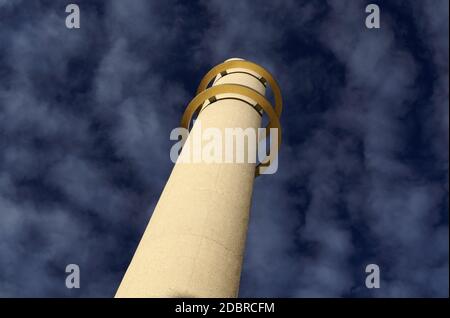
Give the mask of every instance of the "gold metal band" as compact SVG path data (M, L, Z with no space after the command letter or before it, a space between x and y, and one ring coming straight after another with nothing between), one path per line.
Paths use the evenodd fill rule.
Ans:
M271 74L266 70L262 67L254 63L248 61L242 60L231 60L220 64L214 67L204 76L199 85L197 89L197 94L206 89L211 81L218 75L221 73L227 72L227 70L234 68L242 68L247 69L253 71L262 76L263 79L268 82L273 92L274 97L275 101L275 112L279 118L282 112L282 99L281 92L279 86Z
M262 174L267 169L269 164L277 154L281 143L281 127L279 117L282 111L282 99L280 90L278 85L270 73L260 66L249 61L237 60L231 60L218 65L211 69L202 80L197 90L197 94L194 98L188 105L183 115L181 122L181 126L188 129L193 116L196 111L201 108L206 100L215 99L217 95L230 93L244 96L249 98L256 102L264 111L268 116L269 122L266 128L266 139L270 134L270 128L274 128L278 129L278 146L275 152L270 151L269 155L256 166L255 176ZM235 84L223 84L207 88L211 81L219 74L224 74L227 70L234 68L244 68L258 73L271 87L274 95L275 103L275 109L265 97L256 91L246 86Z

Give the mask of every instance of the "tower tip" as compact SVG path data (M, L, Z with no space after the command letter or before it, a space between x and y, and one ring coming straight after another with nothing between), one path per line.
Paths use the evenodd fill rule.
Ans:
M225 62L238 60L242 61L246 60L242 58L233 57L235 58L230 58L224 61Z

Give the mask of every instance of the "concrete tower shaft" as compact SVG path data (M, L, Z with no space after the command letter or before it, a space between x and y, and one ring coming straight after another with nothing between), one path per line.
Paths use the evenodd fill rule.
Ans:
M258 174L255 163L181 163L177 162L174 167L136 251L116 294L116 297L236 297L238 292L254 179ZM188 106L182 120L182 126L188 127L193 114L200 111L187 139L181 153L195 151L192 136L212 127L217 128L224 134L226 128L240 128L257 130L261 125L261 117L264 111L269 115L270 122L269 126L279 128L278 116L281 111L281 96L277 85L266 71L255 64L237 59L231 59L212 69L201 83L196 97ZM269 77L277 105L274 110L264 97ZM206 87L214 79L212 87Z

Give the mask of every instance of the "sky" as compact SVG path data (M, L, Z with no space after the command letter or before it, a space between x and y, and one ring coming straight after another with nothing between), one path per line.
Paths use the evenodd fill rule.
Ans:
M449 115L449 2L445 0L404 1L400 0L378 1L337 0L319 1L170 1L129 0L53 1L0 0L0 297L113 297L172 169L170 131L179 125L182 113L195 94L197 84L211 67L231 57L240 57L262 65L278 80L285 103L282 116L283 137L277 173L256 178L239 297L449 297L449 181L448 177ZM375 2L381 10L381 29L365 28L365 6ZM65 8L70 2L80 5L80 29L65 28ZM81 272L81 289L66 289L66 264L78 264ZM380 289L369 289L365 287L366 264L377 264L380 269Z

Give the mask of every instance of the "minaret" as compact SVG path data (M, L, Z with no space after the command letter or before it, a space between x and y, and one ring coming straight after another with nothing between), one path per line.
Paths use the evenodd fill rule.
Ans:
M177 161L163 191L131 262L116 293L117 297L237 297L245 244L254 179L257 175L264 174L267 165L277 154L271 152L269 158L259 165L250 162L238 163L207 163L203 162L181 163ZM228 128L257 129L261 127L262 116L268 116L269 122L268 128L278 129L278 146L281 140L281 134L279 120L282 104L280 90L270 73L258 65L241 59L230 59L216 66L205 75L197 91L197 95L188 106L182 118L182 127L189 128L193 114L199 113L180 154L179 160L187 150L191 154L196 151L192 136L212 127L218 128L222 133ZM264 96L266 92L266 84L270 84L275 100L274 109Z

